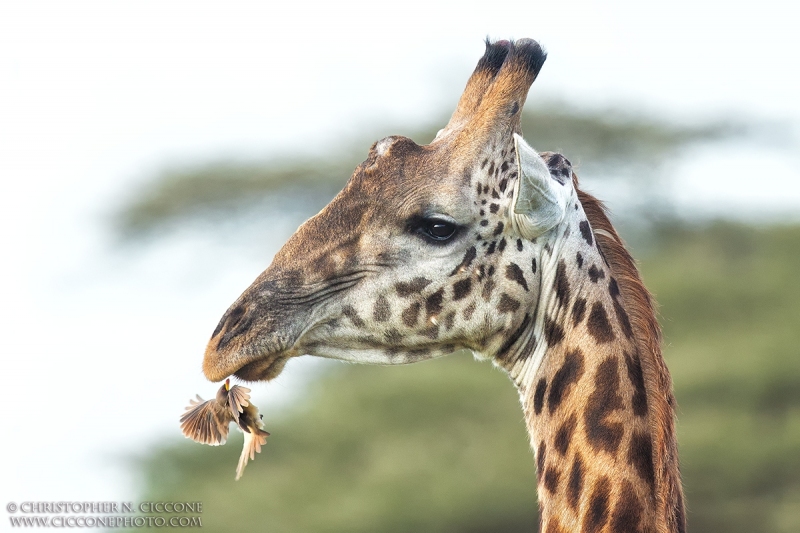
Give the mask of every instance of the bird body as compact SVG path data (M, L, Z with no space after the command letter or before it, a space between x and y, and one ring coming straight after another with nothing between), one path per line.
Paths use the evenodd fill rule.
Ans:
M269 433L263 430L262 415L259 414L257 407L250 402L250 389L237 385L231 386L228 378L213 399L205 401L198 395L192 399L180 419L182 432L187 437L197 442L214 446L225 444L228 435L230 422L235 422L244 434L244 443L236 471L236 480L240 479L248 460L252 460L266 442Z

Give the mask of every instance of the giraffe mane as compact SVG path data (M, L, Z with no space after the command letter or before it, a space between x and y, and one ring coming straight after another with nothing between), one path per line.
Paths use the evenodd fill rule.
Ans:
M651 294L643 283L636 264L609 219L606 208L602 202L593 196L579 189L577 175L573 173L573 182L579 198L593 231L599 249L618 284L623 306L629 316L641 362L648 404L651 410L650 424L654 438L653 455L659 509L664 513L664 522L670 526L667 531L683 531L685 522L682 490L680 480L674 418L676 402L674 397L671 378L662 356L662 333L656 314L656 304Z

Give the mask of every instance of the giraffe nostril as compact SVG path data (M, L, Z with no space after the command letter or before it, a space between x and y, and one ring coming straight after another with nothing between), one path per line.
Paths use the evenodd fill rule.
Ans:
M241 320L244 316L246 312L245 306L240 305L233 309L228 317L229 327L231 328L235 327Z
M223 319L221 327L218 328L220 336L217 346L218 350L224 349L231 341L249 330L254 318L254 313L250 312L250 308L243 305L239 305L228 313Z
M212 338L216 336L225 329L227 330L227 334L230 334L242 320L246 313L246 309L244 305L239 305L224 315L223 316L212 334Z

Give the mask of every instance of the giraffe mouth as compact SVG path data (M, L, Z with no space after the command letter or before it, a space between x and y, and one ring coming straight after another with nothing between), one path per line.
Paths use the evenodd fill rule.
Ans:
M206 352L203 365L203 371L208 380L215 382L220 381L232 375L244 381L267 381L275 378L281 373L287 361L297 354L286 351L269 352L264 354L258 355L226 357L209 347Z

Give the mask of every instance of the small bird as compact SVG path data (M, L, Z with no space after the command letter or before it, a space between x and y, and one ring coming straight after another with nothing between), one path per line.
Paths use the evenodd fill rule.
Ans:
M262 445L266 444L269 433L263 430L263 416L259 414L257 407L250 402L250 389L237 385L232 386L227 378L213 400L204 401L198 394L195 399L190 399L190 404L180 419L182 432L187 437L197 442L214 446L225 444L228 435L230 422L235 421L244 434L244 444L236 472L236 480L240 479L249 459L253 460L256 453L260 453Z

